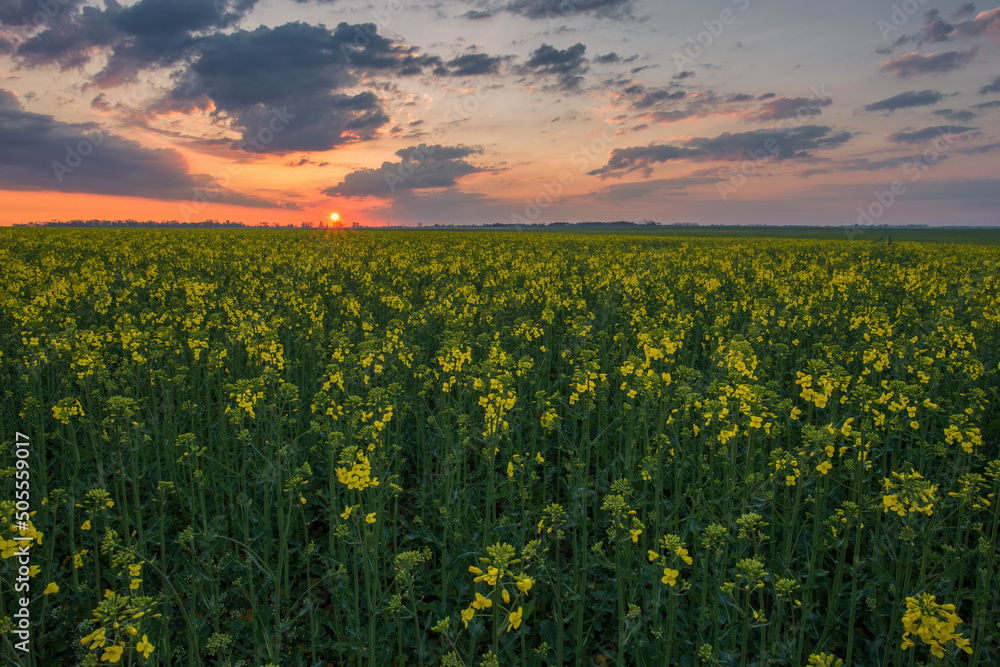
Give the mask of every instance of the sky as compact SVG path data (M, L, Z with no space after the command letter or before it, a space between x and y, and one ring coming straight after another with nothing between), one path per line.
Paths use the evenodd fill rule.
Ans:
M1000 225L1000 8L997 4L926 0L708 0L681 2L630 0L476 0L422 3L382 0L0 0L0 224L76 219L198 220L327 224L392 225L531 223L652 220L665 224Z

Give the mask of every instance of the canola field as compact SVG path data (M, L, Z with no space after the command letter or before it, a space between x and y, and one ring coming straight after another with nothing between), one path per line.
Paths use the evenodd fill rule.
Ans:
M64 230L4 229L0 231L0 649L6 665L405 666L812 665L995 665L1000 663L1000 461L998 405L1000 278L997 246L837 241L726 239L464 232Z

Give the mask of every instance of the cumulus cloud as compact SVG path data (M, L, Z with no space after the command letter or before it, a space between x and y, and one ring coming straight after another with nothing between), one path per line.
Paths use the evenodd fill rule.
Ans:
M0 89L0 183L8 190L76 192L172 200L191 200L200 193L210 192L207 196L214 202L269 208L297 208L291 205L276 203L223 188L214 176L190 174L183 157L173 149L151 149L109 133L95 123L69 123L55 120L52 116L25 111L17 97L9 91Z
M832 104L832 99L827 97L822 98L786 97L776 97L745 113L744 118L751 121L769 121L799 118L818 115L822 112L822 108Z
M953 71L963 68L972 61L976 53L976 48L964 52L952 51L941 53L920 54L915 52L902 55L897 58L886 60L879 71L896 74L900 78L907 78L911 76L930 73L941 73Z
M19 45L15 55L30 65L57 64L64 69L82 67L100 53L109 53L105 66L91 81L96 85L117 85L134 80L139 72L147 67L172 65L180 61L200 42L202 33L232 27L256 4L257 0L141 0L125 8L117 2L108 2L103 9L72 1L39 26L43 28Z
M696 137L668 144L655 144L613 150L606 165L587 173L605 178L640 170L648 177L655 164L677 160L703 160L736 161L761 158L778 160L811 157L814 150L838 147L848 142L854 135L848 131L836 131L829 126L807 125L786 130L766 129L749 132L735 133L726 132L712 138Z
M214 34L201 42L198 56L176 78L176 84L158 110L214 109L214 113L226 113L243 136L242 143L257 141L262 152L282 154L297 151L318 151L376 138L389 119L376 95L369 91L353 94L342 92L358 83L362 73L391 73L402 76L421 72L425 67L441 63L419 54L414 50L379 35L375 24L350 25L342 22L334 30L301 23L292 23L270 28ZM276 114L291 118L278 131L274 124Z
M864 106L865 111L882 111L891 112L899 109L930 105L936 104L942 100L944 95L936 90L929 89L918 91L910 91L898 94L893 96Z
M377 169L365 168L347 174L339 184L323 191L325 195L355 197L390 197L403 191L421 190L452 187L463 176L489 170L468 162L466 158L484 153L481 147L431 145L421 144L396 151L396 155L401 160L393 162L386 161Z
M562 51L548 44L543 44L532 52L525 66L530 70L540 74L551 74L557 77L559 87L565 90L572 90L577 88L582 80L582 75L588 71L584 54L586 50L586 46L580 42Z
M958 126L955 125L951 126L931 126L922 128L915 130L906 130L885 135L887 140L894 143L913 144L919 144L928 142L939 137L947 136L957 134L961 134L978 130L976 127Z

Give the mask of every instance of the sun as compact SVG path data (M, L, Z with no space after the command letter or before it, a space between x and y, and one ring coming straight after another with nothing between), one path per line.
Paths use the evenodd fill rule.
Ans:
M330 219L334 221L338 221L340 218L339 214L337 213L333 213L330 215Z

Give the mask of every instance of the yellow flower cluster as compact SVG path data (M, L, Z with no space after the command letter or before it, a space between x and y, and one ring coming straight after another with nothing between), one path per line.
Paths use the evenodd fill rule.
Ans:
M905 650L915 646L911 636L919 637L923 643L929 646L932 654L938 658L943 658L947 645L951 643L968 654L973 653L969 640L956 632L956 627L964 621L954 613L956 608L954 604L936 604L936 596L924 593L914 597L906 597L907 608L902 619L904 634L901 648Z
M354 449L356 460L352 462L350 453L347 449L342 455L341 462L342 466L335 469L338 480L350 489L364 490L365 488L379 486L379 479L371 477L371 466L362 449ZM346 468L348 463L352 464L350 469Z
M933 514L934 499L937 486L925 480L919 472L911 469L911 474L892 472L892 479L888 478L884 479L886 493L883 497L884 512L894 511L900 516L904 516L909 512L920 512L929 516Z

